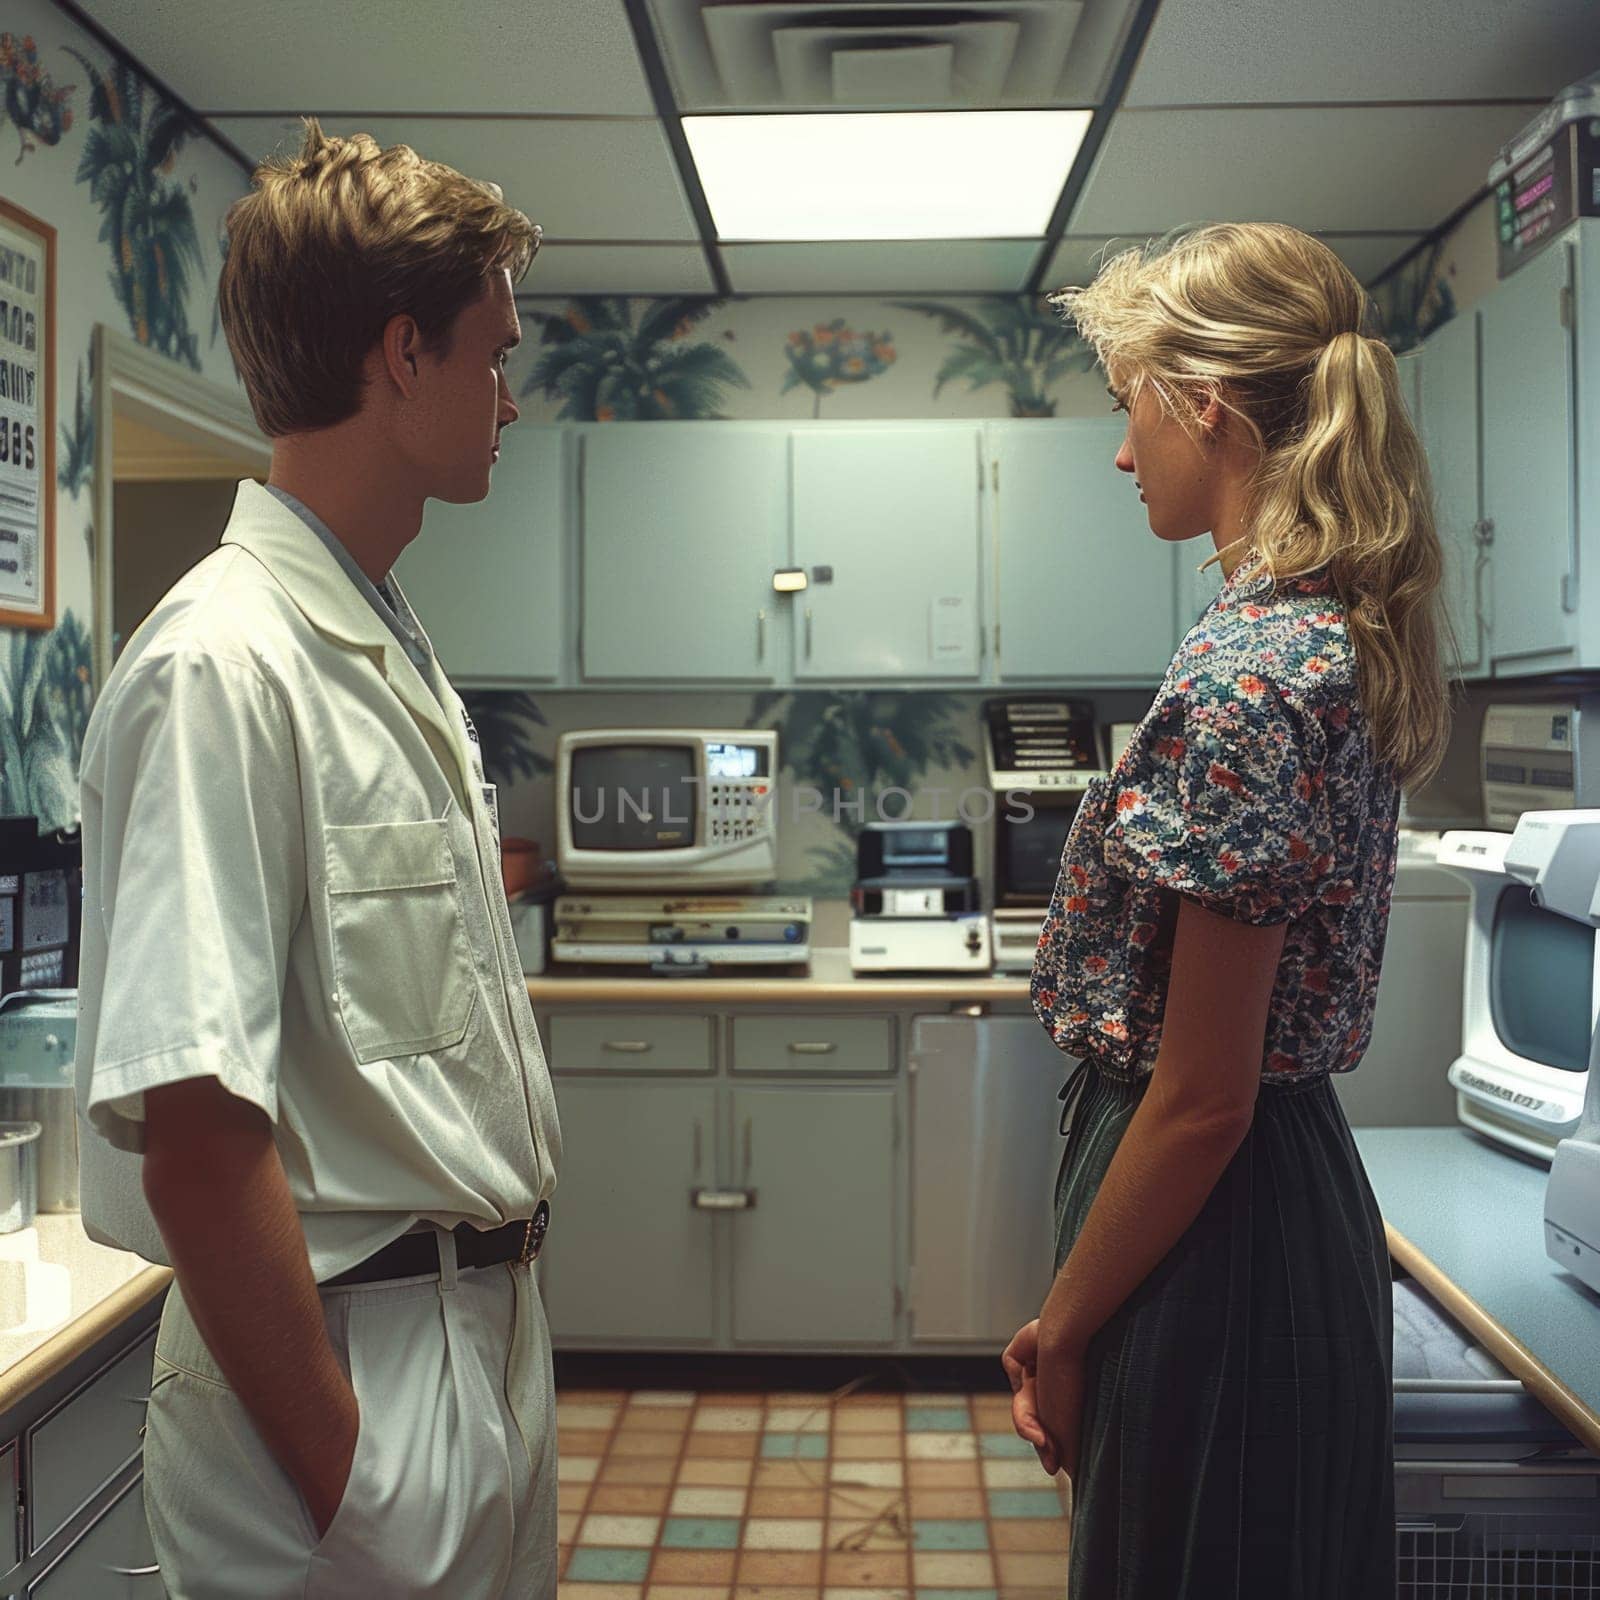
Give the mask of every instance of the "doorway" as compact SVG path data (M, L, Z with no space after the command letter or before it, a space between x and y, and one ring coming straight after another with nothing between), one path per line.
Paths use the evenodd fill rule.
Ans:
M96 693L134 629L178 578L219 543L241 478L265 479L270 466L271 446L258 431L244 397L187 372L103 324L96 328L96 467L94 666Z

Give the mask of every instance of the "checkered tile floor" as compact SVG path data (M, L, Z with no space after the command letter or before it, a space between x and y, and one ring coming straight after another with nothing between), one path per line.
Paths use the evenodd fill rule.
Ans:
M709 1394L565 1390L559 1394L561 1600L1060 1600L1065 1584L1068 1528L1055 1487L1011 1430L1007 1395Z

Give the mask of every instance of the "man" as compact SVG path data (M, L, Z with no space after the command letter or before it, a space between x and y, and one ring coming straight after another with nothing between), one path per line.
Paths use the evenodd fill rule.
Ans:
M434 498L461 504L485 497L500 431L518 416L503 369L520 333L512 291L538 247L539 231L497 189L364 136L332 140L311 120L299 156L267 163L229 214L221 319L258 423L275 444L269 483L242 482L222 544L177 583L128 642L92 716L83 754L85 889L77 1097L93 1132L84 1149L83 1217L92 1235L171 1263L176 1279L161 1320L146 1441L147 1506L157 1553L173 1600L291 1596L554 1596L556 1437L548 1334L529 1264L542 1240L560 1154L559 1124L501 889L496 811L470 723L389 570Z

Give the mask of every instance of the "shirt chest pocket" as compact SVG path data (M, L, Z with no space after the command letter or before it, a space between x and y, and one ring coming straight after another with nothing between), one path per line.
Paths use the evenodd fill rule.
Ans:
M466 1033L476 996L456 876L444 819L423 821L326 827L325 846L330 934L337 1006L355 1057L363 1064L457 1045Z

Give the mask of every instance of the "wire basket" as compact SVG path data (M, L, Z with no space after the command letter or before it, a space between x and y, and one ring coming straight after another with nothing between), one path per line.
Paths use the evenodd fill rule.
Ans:
M1495 1512L1433 1517L1398 1522L1397 1528L1397 1600L1600 1600L1600 1535L1592 1515L1574 1515L1569 1512Z

